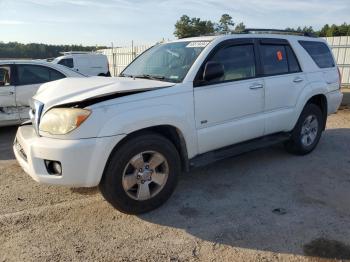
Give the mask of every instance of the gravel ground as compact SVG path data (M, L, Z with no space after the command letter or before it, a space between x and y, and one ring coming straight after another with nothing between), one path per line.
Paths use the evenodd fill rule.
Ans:
M40 185L30 179L21 169L13 158L11 146L15 128L0 128L0 261L197 261L321 261L328 257L336 257L340 259L350 259L350 110L344 109L329 118L326 130L317 149L310 155L300 157L287 154L280 145L252 152L183 174L172 198L162 207L145 215L133 216L123 214L115 210L102 198L97 189L73 189Z

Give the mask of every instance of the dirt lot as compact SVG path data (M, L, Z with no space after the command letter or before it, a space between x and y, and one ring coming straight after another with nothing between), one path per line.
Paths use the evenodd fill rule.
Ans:
M102 260L107 261L262 261L278 260L291 261L319 261L327 257L350 259L350 110L343 110L329 118L327 128L318 147L312 154L302 157L289 155L279 146L256 151L183 174L175 193L167 203L156 211L140 216L125 215L115 210L104 201L97 189L73 189L40 185L31 180L18 166L11 152L11 144L15 128L0 128L0 261L69 261L73 260L88 261Z

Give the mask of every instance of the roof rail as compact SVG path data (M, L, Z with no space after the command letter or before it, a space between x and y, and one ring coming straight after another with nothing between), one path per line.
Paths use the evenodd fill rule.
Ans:
M242 31L242 33L246 33L246 34L250 33L267 34L283 34L296 35L310 37L317 37L315 34L307 32L300 32L288 30L274 29L248 28Z

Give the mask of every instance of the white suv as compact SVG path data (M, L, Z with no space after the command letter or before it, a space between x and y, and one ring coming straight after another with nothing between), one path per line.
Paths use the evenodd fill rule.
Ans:
M146 51L127 67L118 78L98 78L64 79L43 85L50 86L35 96L32 105L32 122L23 124L18 130L14 144L16 158L25 171L38 182L76 187L91 187L99 185L103 196L116 208L123 212L135 214L152 210L166 201L174 190L179 173L193 167L274 143L283 141L288 151L300 155L309 153L316 147L324 129L328 115L336 112L341 102L340 77L331 52L324 40L311 37L275 34L239 34L232 35L192 38L157 45Z

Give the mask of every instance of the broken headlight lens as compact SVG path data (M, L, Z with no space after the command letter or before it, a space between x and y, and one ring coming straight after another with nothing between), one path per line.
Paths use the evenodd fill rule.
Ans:
M72 108L53 108L44 114L41 120L40 125L40 131L46 132L53 135L63 135L68 133L74 130L80 126L90 115L91 111L86 109Z

